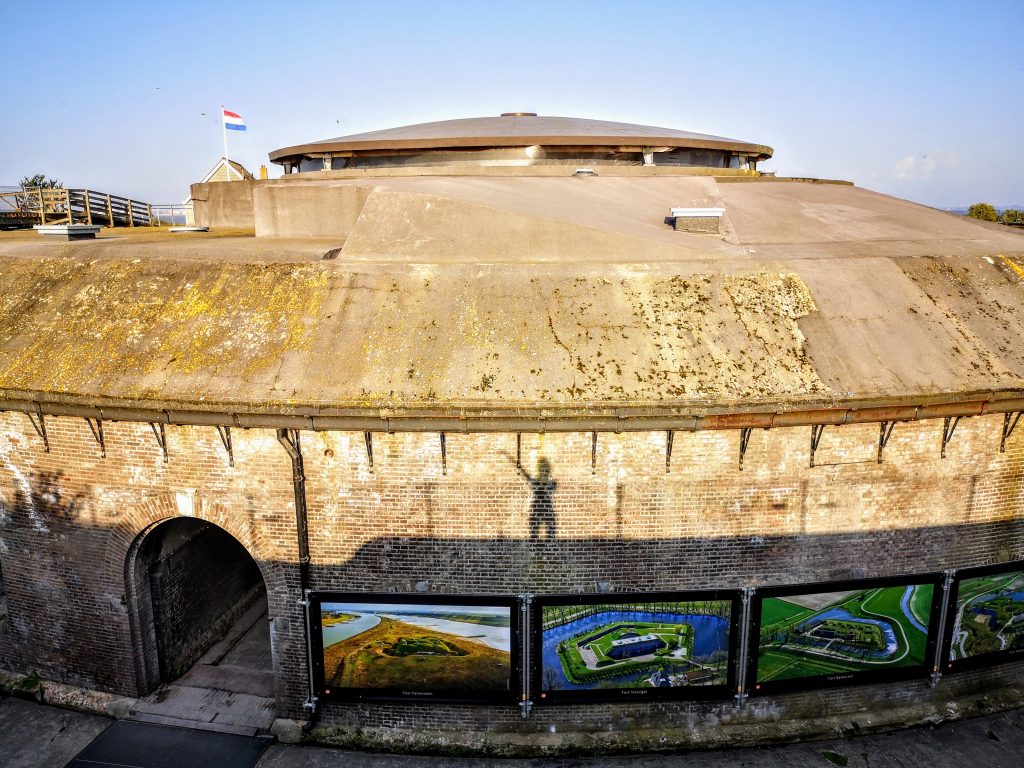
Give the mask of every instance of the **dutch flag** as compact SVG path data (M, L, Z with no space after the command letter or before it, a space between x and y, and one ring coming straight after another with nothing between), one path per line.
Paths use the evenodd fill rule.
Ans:
M246 127L242 118L239 114L222 108L224 129L232 130L245 131Z

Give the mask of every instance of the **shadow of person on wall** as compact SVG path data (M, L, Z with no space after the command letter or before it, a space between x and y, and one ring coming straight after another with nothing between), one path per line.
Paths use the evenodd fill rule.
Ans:
M551 478L551 464L547 458L541 457L538 462L537 475L532 478L522 467L518 468L519 472L530 485L532 494L529 519L530 531L530 539L534 541L542 538L552 540L556 538L556 525L553 504L553 495L557 486L557 482Z

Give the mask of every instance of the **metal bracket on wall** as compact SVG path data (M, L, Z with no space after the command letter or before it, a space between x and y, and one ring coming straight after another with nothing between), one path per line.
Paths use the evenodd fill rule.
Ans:
M884 421L880 422L880 429L877 456L877 463L883 463L883 452L892 434L896 421Z
M533 595L529 593L518 594L520 613L520 620L521 698L519 703L522 719L528 718L532 710L533 703L530 697L530 672L531 668L530 647L530 616L533 599Z
M517 431L516 436L516 466L517 470L520 470L522 465L521 463L522 445L522 433Z
M1011 437L1014 430L1024 414L1024 410L1015 413L1011 412L1004 413L1004 420L1000 445L1000 452L1005 454L1006 445L1006 441Z
M234 468L234 460L232 440L230 427L217 425L216 428L229 459L229 466Z
M942 437L941 458L946 458L946 448L953 436L956 428L962 417L960 416L945 417L944 421Z
M671 461L674 438L674 430L668 430L667 433L666 449L665 470L666 473L670 473Z
M935 664L929 679L931 687L936 687L941 679L942 675L941 669L942 657L944 649L943 639L946 635L950 593L957 569L947 569L943 571L944 577L942 587L942 593L938 624L938 642L939 646L935 653Z
M740 637L736 673L736 693L734 697L739 707L743 706L749 696L747 689L749 638L749 631L750 613L754 595L756 590L752 587L744 587L741 591Z
M92 419L88 417L83 417L89 426L94 438L100 447L101 451L101 457L106 459L106 454L105 441L102 418Z
M364 431L364 439L368 463L369 471L373 473L374 469L373 444L372 439L372 432L368 431Z
M447 474L447 463L446 440L446 432L439 432L440 441L440 445L442 461L442 472L445 477Z
M814 468L815 466L815 455L819 445L821 437L827 424L811 425L810 458L810 462L809 467Z
M44 451L49 454L50 450L44 415L41 408L37 402L36 407L36 413L25 412L36 432L41 438L44 444Z
M740 441L739 464L739 470L742 471L744 467L744 459L753 429L752 427L744 427L740 429Z
M153 432L159 447L162 451L164 464L169 462L167 441L164 423L148 422Z
M592 467L592 475L596 475L597 454L598 436L596 431L592 431L591 461Z

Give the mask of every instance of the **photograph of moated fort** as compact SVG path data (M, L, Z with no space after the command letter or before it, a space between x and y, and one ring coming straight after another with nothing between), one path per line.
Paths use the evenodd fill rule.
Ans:
M440 691L457 694L508 692L511 686L510 635L510 610L506 607L353 603L321 603L321 619L325 684L327 689L391 690L404 688L429 692Z
M704 686L725 684L727 680L731 602L720 600L707 601L624 603L544 606L541 611L542 631L542 686L544 691L610 688Z
M957 598L949 659L954 660L981 656L1000 651L1024 650L1024 571L1012 571L996 575L966 579L960 582Z
M928 584L797 595L764 599L762 603L756 681L762 682L821 676L887 668L920 666L925 663L934 587Z

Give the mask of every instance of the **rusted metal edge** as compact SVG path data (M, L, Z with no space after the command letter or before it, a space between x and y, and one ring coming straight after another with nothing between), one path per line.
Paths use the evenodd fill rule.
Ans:
M448 150L538 146L607 147L632 146L662 146L676 148L717 149L746 154L755 154L762 158L770 158L774 151L770 146L726 139L689 138L676 136L584 135L539 134L534 135L431 137L396 139L370 139L347 141L342 137L280 148L267 154L270 161L279 164L288 159L312 153L336 152L358 152L368 154L383 150Z
M630 412L624 409L606 415L582 413L578 415L510 410L500 413L475 413L464 410L461 414L395 413L384 410L360 413L300 413L153 408L82 404L29 398L24 399L0 398L0 411L160 424L325 431L448 432L566 432L687 431L832 425L961 417L1024 411L1024 392L991 392L989 396L905 404L827 407L807 409L740 410L705 414Z

